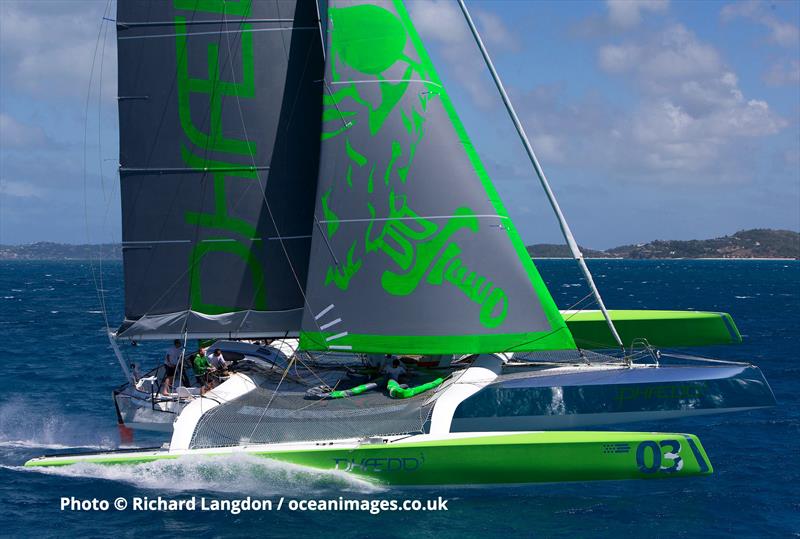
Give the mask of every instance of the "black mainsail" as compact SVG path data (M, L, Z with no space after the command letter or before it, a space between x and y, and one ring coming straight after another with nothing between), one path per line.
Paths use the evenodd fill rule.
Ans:
M301 0L259 1L193 0L119 0L117 18L119 81L120 162L125 286L125 319L116 337L142 339L181 337L236 337L298 334L302 313L318 164L323 58L316 2Z

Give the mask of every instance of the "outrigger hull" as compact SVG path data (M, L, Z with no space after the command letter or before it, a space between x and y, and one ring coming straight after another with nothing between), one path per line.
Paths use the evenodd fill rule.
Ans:
M686 434L619 432L526 432L522 433L469 433L440 436L422 435L325 442L259 445L174 451L162 450L121 451L75 455L50 456L35 458L27 462L25 466L60 466L86 463L128 465L193 456L253 455L317 469L349 474L384 484L409 485L521 484L526 483L670 478L712 474L713 469L697 436Z
M488 430L521 431L593 428L604 425L651 421L744 411L775 406L775 398L769 385L758 367L739 364L712 364L714 365L648 366L597 368L569 367L533 372L528 376L506 377L489 384L461 403L455 411L450 432L472 432Z

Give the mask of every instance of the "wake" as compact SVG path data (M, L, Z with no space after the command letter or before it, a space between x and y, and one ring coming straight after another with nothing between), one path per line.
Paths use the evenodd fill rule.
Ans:
M67 445L60 443L53 443L43 442L36 439L24 439L22 440L0 440L0 448L40 449L60 450L73 449L81 449L104 450L112 449L115 447L111 444L95 445L81 445L71 444Z
M363 494L382 492L385 488L370 482L356 478L342 471L316 469L249 455L211 456L183 456L179 458L129 465L107 465L84 463L53 467L6 467L15 470L65 477L90 478L120 482L147 489L176 492L205 491L264 495L307 494L311 492L346 492Z

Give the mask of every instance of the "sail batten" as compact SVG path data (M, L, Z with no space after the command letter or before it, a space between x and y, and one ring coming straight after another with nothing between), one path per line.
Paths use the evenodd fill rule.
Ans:
M574 348L572 337L522 243L430 60L402 2L341 0L329 3L327 49L321 156L315 217L319 224L313 231L307 293L309 309L304 317L301 346L314 351L345 345L358 352L438 354ZM340 319L335 332L320 329L334 319ZM312 316L331 304L336 306L323 318Z
M318 156L321 90L323 63L318 30L316 8L308 2L294 0L229 2L185 0L119 0L117 18L119 70L120 161L125 285L125 320L116 335L123 338L154 339L188 335L211 337L275 336L298 333L302 316L303 294L310 243Z

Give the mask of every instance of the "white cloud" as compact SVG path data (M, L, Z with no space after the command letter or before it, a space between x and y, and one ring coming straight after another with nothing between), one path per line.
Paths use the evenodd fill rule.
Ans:
M717 165L723 154L739 139L747 137L757 137L774 134L788 124L773 113L765 101L735 99L728 103L723 103L702 115L691 114L685 105L679 104L679 99L658 101L647 101L633 114L629 142L633 142L632 148L640 148L647 164L656 170L697 171L710 169Z
M599 67L610 73L619 73L629 71L635 71L647 78L655 81L702 76L707 73L716 72L722 69L722 62L717 52L712 46L699 42L691 32L682 25L677 24L669 27L646 45L631 43L620 45L607 45L600 48L598 53Z
M24 2L2 1L0 5L0 60L4 74L9 80L4 80L3 85L9 84L19 91L48 98L61 97L84 97L86 93L102 15L106 6L105 2ZM116 94L116 48L112 23L106 22L108 32L103 58L105 76L103 92L105 97L113 99ZM99 69L100 52L96 68Z
M0 181L0 195L18 198L43 198L45 194L44 190L33 184L28 182L4 180Z
M609 45L601 47L599 51L599 62L602 69L608 72L615 73L623 72L631 69L639 63L641 56L641 48L635 45L630 44L628 45Z
M536 147L537 157L551 163L562 163L566 161L566 156L563 151L567 146L560 136L548 133L537 133L533 138L532 144Z
M479 10L473 12L480 30L482 39L487 43L498 48L514 51L520 50L521 45L516 35L508 28L500 17L493 13Z
M476 104L483 107L488 107L497 102L492 92L493 88L485 82L486 70L460 8L452 0L426 0L408 3L416 28L427 43L434 43L440 46L441 55L460 83L465 87ZM499 50L519 50L519 42L514 34L496 14L473 9L471 12L490 54Z
M606 0L606 5L608 9L608 18L610 23L614 26L620 28L630 28L640 24L642 17L642 12L646 11L657 12L663 12L667 10L669 4L668 0Z
M694 34L682 26L676 25L667 29L659 36L644 45L641 61L629 69L641 92L641 102L632 114L630 134L633 142L643 150L645 161L657 169L668 170L695 171L711 168L740 139L766 136L777 133L789 123L772 111L766 101L745 98L735 74L726 67L717 51L711 46L698 40Z
M455 3L444 0L428 0L420 2L414 2L410 4L416 28L423 35L435 36L436 40L446 45L455 46L461 45L470 38L469 31L464 22L463 16Z
M723 20L728 21L738 18L744 18L765 26L769 32L770 40L779 45L787 47L797 47L800 42L800 30L797 25L782 20L770 12L768 4L755 0L748 0L724 6L721 12Z
M722 63L718 53L712 46L698 41L692 33L682 25L677 24L669 27L659 35L657 42L651 42L645 58L637 68L641 70L641 74L649 78L658 80L681 79L695 77L702 77L709 73L715 73L722 69Z
M39 126L32 126L24 124L20 122L8 114L0 112L0 149L25 149L31 146L40 146L49 141L43 129Z
M644 181L695 181L698 177L710 181L740 181L747 169L745 148L751 148L760 138L778 133L790 124L773 110L766 101L745 96L735 73L726 65L718 51L681 25L673 25L658 33L639 40L604 46L598 50L598 65L606 72L624 78L628 86L638 93L638 100L619 109L596 98L566 105L563 90L556 88L538 88L523 98L522 103L534 143L544 162L567 163L576 159L583 166L595 166L606 171L613 177Z

